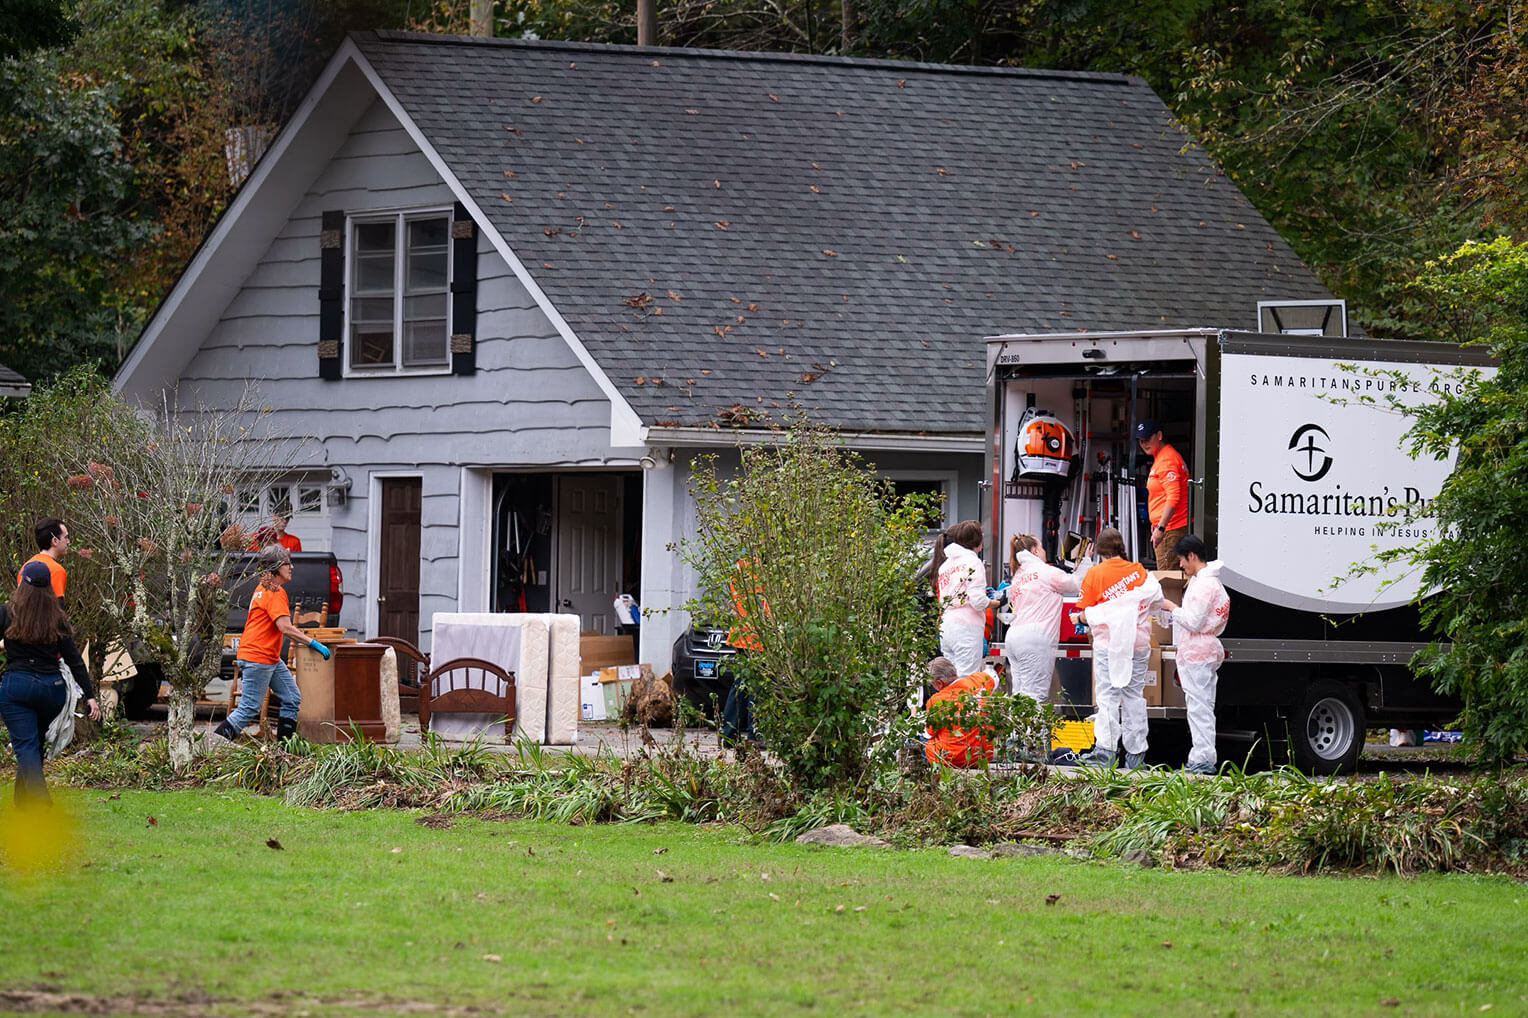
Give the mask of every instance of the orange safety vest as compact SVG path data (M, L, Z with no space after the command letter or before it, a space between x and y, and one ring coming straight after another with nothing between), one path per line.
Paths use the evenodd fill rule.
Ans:
M949 727L931 733L925 745L926 758L932 763L943 763L949 766L963 768L973 766L978 760L991 760L993 753L993 745L978 732ZM929 697L926 707L942 702L953 701L963 694L972 695L992 690L996 683L986 672L978 672L955 680Z

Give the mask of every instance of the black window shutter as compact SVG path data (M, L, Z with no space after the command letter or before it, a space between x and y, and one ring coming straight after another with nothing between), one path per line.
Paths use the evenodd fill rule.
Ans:
M453 277L451 283L451 310L452 332L450 337L451 369L453 374L466 375L475 373L477 246L475 225L467 209L460 203L455 203L451 230L452 244Z
M344 282L344 241L346 229L345 213L341 210L322 212L320 244L319 329L317 348L320 378L330 380L342 378Z

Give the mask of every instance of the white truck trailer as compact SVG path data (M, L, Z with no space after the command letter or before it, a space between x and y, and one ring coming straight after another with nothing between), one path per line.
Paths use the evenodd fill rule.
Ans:
M1435 524L1424 512L1452 468L1452 460L1411 459L1400 441L1410 418L1383 408L1382 393L1410 400L1431 400L1459 366L1490 367L1485 351L1446 344L1195 329L1129 333L1006 335L987 339L991 435L984 505L989 575L1004 576L1009 537L1015 533L1052 534L1055 557L1107 525L1121 529L1130 557L1154 567L1145 509L1145 479L1151 464L1133 437L1135 423L1152 418L1188 464L1190 527L1222 562L1232 608L1218 690L1217 726L1221 740L1280 759L1286 755L1308 773L1335 773L1355 766L1367 726L1442 727L1459 709L1410 674L1408 660L1424 642L1416 605L1419 577L1395 566L1345 579L1355 563L1374 563L1376 550L1426 541ZM1072 434L1069 469L1020 469L1020 431L1038 416L1058 419ZM1061 651L1062 712L1081 717L1093 712L1085 653L1072 643ZM1186 714L1169 693L1148 709L1159 760L1187 748ZM1399 505L1419 506L1423 514L1396 527ZM1223 757L1241 759L1235 745L1224 746Z

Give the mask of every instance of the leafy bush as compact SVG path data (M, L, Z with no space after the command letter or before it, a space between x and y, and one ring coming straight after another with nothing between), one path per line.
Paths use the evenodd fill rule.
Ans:
M973 733L994 747L995 759L1004 762L1047 762L1050 756L1051 736L1059 722L1051 704L1040 705L1027 696L994 692L979 696L966 691L954 698L935 702L926 711L927 727L934 732L949 728Z
M1457 777L1386 776L1339 782L1310 779L1290 770L1245 776L1231 768L1218 777L1197 780L1176 771L1127 772L1093 769L1066 776L1045 768L961 771L932 769L913 779L888 769L877 771L856 789L821 790L803 797L784 770L757 753L739 764L680 744L624 760L611 755L567 756L524 743L508 754L432 742L419 752L365 742L316 747L299 741L286 748L242 743L209 757L183 776L172 771L165 739L139 742L119 727L100 742L50 765L55 779L82 786L158 788L217 783L285 797L290 805L343 809L408 808L443 814L471 813L576 824L668 821L735 824L769 840L785 841L825 824L843 823L906 848L1035 840L1109 857L1140 850L1168 865L1322 872L1496 871L1528 877L1528 777L1521 771Z
M921 502L895 500L888 486L822 429L802 420L780 436L777 446L741 449L737 473L724 477L714 457L697 465L692 489L697 505L697 535L683 550L698 574L702 595L688 606L697 618L730 620L735 641L748 648L731 668L752 699L756 728L792 779L809 789L858 785L872 769L871 751L920 681L921 667L936 645L931 622L917 599L914 577L921 534Z
M1434 302L1439 319L1455 331L1452 338L1487 342L1500 367L1492 377L1462 371L1462 389L1440 392L1437 400L1409 408L1392 398L1391 407L1414 418L1409 434L1411 455L1442 457L1457 449L1457 465L1430 507L1437 520L1436 539L1413 550L1381 554L1385 558L1406 558L1422 568L1423 589L1433 592L1422 603L1422 617L1441 640L1415 657L1412 667L1442 692L1459 696L1464 704L1459 727L1487 759L1505 763L1528 746L1528 500L1528 246L1500 239L1489 244L1469 244L1432 264L1414 285Z

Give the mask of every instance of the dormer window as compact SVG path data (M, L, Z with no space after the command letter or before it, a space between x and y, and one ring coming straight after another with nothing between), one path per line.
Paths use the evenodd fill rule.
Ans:
M322 213L319 236L318 329L316 347L319 377L328 380L450 373L469 376L476 372L476 318L477 230L468 210L459 202L450 207L383 211L326 210Z
M448 372L452 368L450 347L451 214L449 210L430 210L353 217L349 223L348 369L351 374Z

